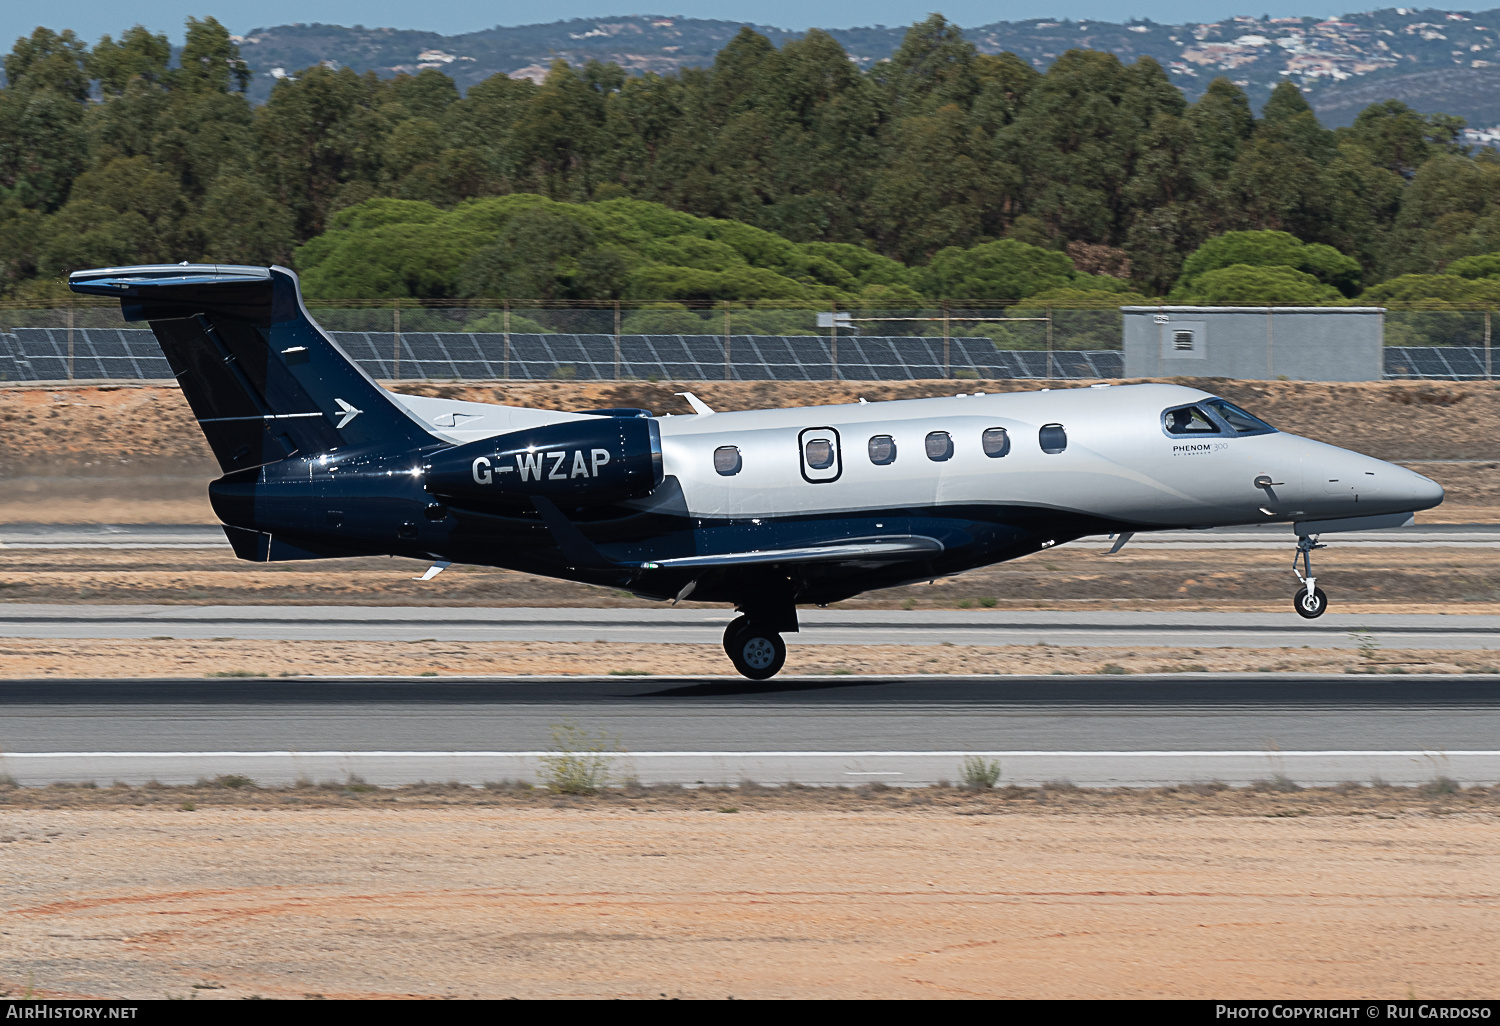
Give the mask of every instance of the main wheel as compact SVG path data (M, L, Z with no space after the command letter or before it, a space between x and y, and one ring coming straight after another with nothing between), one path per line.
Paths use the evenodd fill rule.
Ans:
M1304 618L1311 619L1321 616L1327 610L1328 600L1326 595L1321 588L1314 588L1310 597L1305 587L1297 590L1293 597L1293 604L1297 613Z
M730 658L738 672L751 680L766 680L778 673L784 665L786 657L786 646L778 633L749 622L734 635L728 646Z
M723 648L727 657L734 658L733 646L737 634L751 623L749 616L742 614L729 623L723 637Z

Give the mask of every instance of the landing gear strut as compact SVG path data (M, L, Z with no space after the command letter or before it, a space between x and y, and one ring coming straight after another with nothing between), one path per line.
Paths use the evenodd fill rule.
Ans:
M1316 542L1316 536L1303 535L1299 538L1293 562L1293 569L1302 585L1293 595L1293 607L1300 616L1311 619L1321 616L1327 610L1328 600L1322 589L1316 587L1316 580L1311 567L1311 551L1327 546ZM1305 570L1298 567L1299 558Z
M752 680L766 680L780 671L786 660L786 646L778 632L742 615L734 620L725 631L724 649L739 673Z

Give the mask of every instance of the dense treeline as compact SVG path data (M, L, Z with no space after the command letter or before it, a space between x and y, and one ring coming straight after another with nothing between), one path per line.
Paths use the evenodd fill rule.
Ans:
M7 85L0 93L0 275L10 296L43 291L70 267L181 260L293 263L326 295L440 296L532 293L528 298L748 299L795 298L901 304L947 296L1010 303L1039 294L1164 296L1202 302L1328 302L1353 297L1444 303L1488 302L1500 275L1500 230L1500 156L1464 152L1460 121L1388 102L1367 108L1350 129L1324 130L1296 87L1283 82L1257 118L1242 90L1221 78L1190 105L1151 58L1126 66L1108 52L1068 51L1042 74L1011 54L984 55L939 15L912 27L894 58L862 72L829 35L815 30L779 49L747 28L708 67L635 77L612 65L554 66L544 84L495 76L460 96L452 80L435 70L389 79L314 66L279 82L262 108L244 100L249 71L222 25L190 18L178 67L166 39L139 27L89 48L71 34L38 29L3 58ZM422 243L404 263L395 249L420 235Z

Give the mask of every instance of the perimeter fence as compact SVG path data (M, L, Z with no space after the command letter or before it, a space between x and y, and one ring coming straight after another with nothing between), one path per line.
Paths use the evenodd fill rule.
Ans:
M900 381L926 379L1070 380L1119 378L1123 375L1122 316L1118 310L991 309L968 305L926 310L843 311L763 304L717 306L461 302L407 306L408 300L311 305L314 316L345 350L375 378L396 381L537 380L789 380ZM85 302L51 309L0 309L0 381L167 380L173 375L149 328L123 322L113 301ZM1390 378L1465 380L1492 378L1491 315L1484 311L1392 311L1386 315L1385 377Z

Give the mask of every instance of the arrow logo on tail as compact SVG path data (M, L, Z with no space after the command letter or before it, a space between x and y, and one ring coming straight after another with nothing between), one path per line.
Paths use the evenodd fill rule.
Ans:
M343 429L354 419L364 411L356 408L342 399L336 398L335 401L339 408L339 412L343 416L336 425L336 429Z

